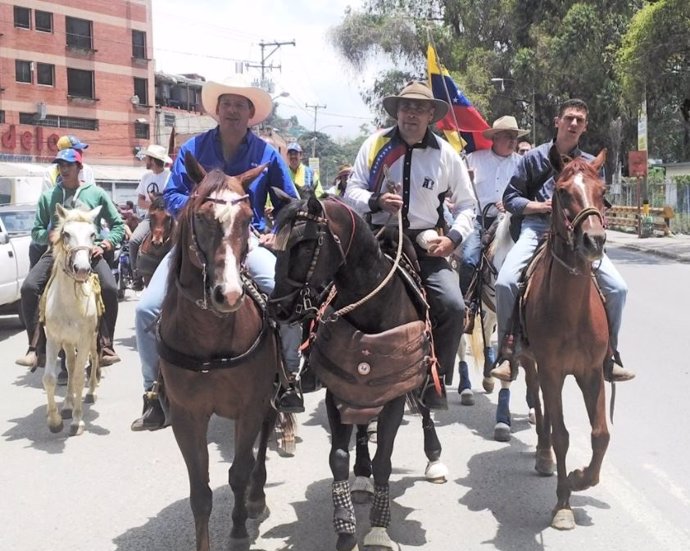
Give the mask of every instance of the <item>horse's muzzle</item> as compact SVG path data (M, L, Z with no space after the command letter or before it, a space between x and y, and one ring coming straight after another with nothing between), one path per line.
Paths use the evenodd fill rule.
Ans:
M577 238L576 249L587 261L594 261L598 260L603 256L606 239L606 234L605 229L595 228L580 232Z
M211 293L211 301L214 309L219 312L224 313L231 313L237 311L242 305L245 295L245 291L228 293L224 294L222 285L215 285Z

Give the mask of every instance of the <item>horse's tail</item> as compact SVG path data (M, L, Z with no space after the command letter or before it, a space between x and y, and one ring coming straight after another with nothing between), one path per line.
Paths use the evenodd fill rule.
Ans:
M472 356L474 360L475 367L475 371L479 373L483 372L483 368L485 359L484 351L485 345L483 333L483 328L481 316L477 316L472 333L469 335L470 339L470 344L472 351ZM486 335L487 341L490 335Z

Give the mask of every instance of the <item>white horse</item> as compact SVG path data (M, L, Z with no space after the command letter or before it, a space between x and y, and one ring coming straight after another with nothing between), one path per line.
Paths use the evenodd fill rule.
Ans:
M82 417L82 398L85 382L85 366L90 356L91 364L88 392L86 398L87 403L94 403L99 367L97 340L99 320L102 309L98 276L91 271L90 257L96 236L95 218L100 212L100 206L90 211L76 209L68 210L57 204L58 224L52 242L54 261L50 278L41 299L40 314L46 335L46 364L43 384L47 394L47 409L48 425L51 431L57 433L63 429L63 419L72 418L69 435L80 435L84 429ZM68 374L67 393L60 416L55 400L56 381L60 368L57 357L60 349L64 350Z
M496 358L495 350L491 344L491 339L496 327L495 284L496 276L513 244L510 232L510 213L501 216L494 238L487 252L487 256L491 260L494 272L483 274L482 305L482 319L476 318L472 335L463 334L458 350L460 381L458 386L462 405L474 405L474 397L469 379L468 344L476 367L483 366L483 387L486 393L494 392L494 379L489 374L494 365ZM503 442L509 441L511 436L511 418L509 406L510 398L510 382L501 381L494 431L494 439ZM534 423L534 407L529 403L529 422Z

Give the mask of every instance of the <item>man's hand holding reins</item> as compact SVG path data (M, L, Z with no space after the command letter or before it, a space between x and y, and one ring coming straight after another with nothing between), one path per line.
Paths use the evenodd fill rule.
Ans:
M377 203L382 210L387 212L391 214L396 214L402 208L403 204L403 200L401 196L395 193L386 192L380 195L377 201Z

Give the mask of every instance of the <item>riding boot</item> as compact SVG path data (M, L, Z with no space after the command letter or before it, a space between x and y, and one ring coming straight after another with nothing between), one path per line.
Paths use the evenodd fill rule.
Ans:
M635 378L636 374L632 371L624 368L618 351L614 351L613 355L608 355L604 362L604 377L607 382L624 382Z
M108 335L108 330L104 318L101 318L99 326L99 333L98 335L100 351L100 366L109 366L121 361L120 357L114 352L111 336Z
M153 431L161 429L166 426L166 417L160 402L157 391L150 391L143 394L143 411L141 417L135 420L131 426L131 431L141 431L146 430Z

